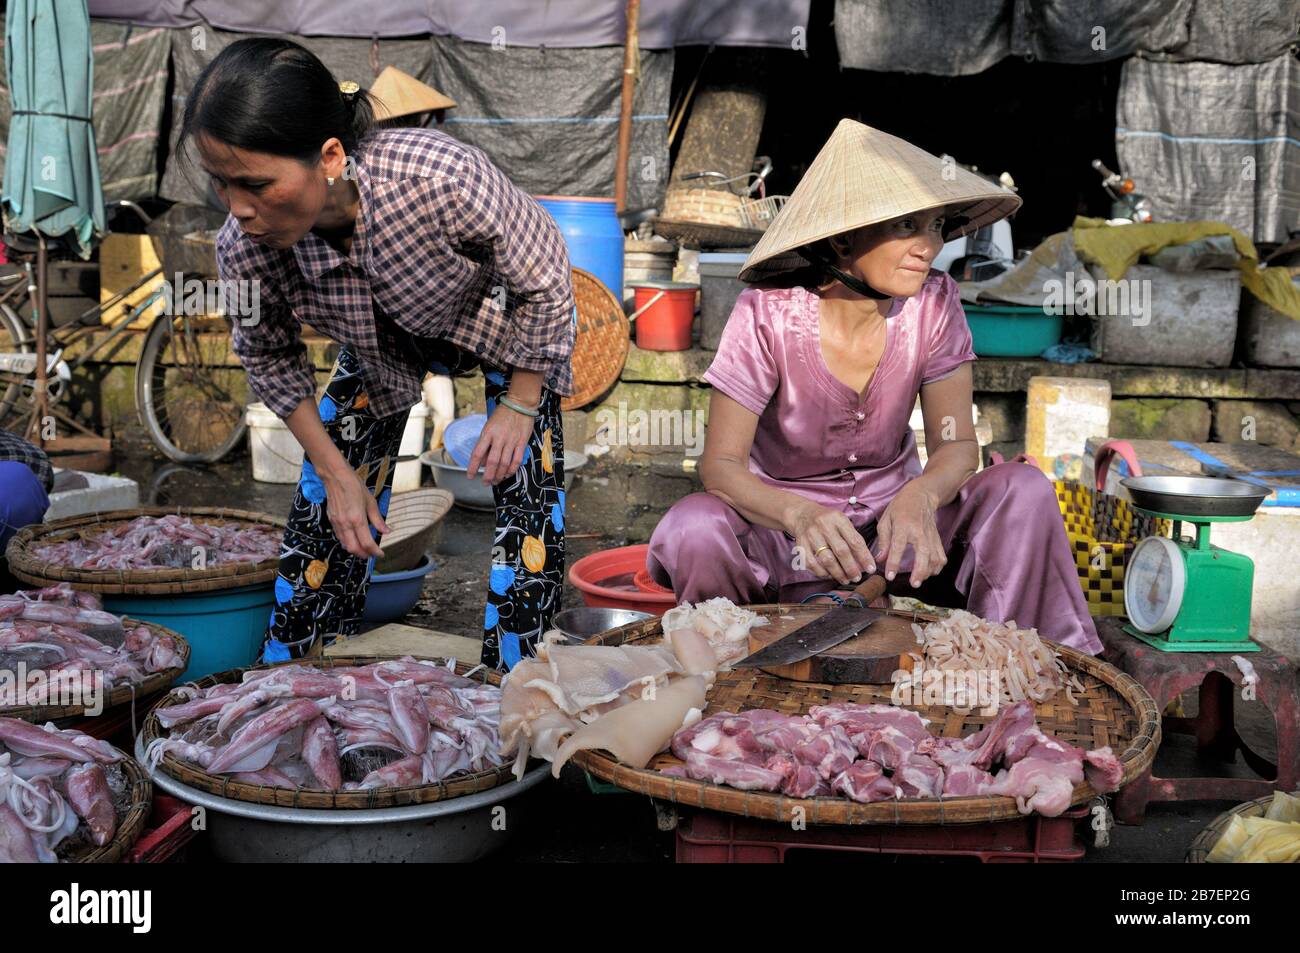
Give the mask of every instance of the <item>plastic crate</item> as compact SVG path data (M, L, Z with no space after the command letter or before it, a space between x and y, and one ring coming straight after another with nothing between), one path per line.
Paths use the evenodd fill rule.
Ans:
M688 812L680 808L676 834L676 859L678 863L784 863L790 850L825 852L973 857L985 863L1026 862L1070 862L1084 857L1085 849L1075 830L1079 820L1088 817L1086 805L1053 818L1032 815L1012 820L969 825L868 826L856 827L810 825L800 832L787 824L753 820L712 812Z
M128 853L128 863L154 863L177 862L184 860L183 852L186 847L198 834L192 824L192 811L190 805L173 797L155 792L149 825Z

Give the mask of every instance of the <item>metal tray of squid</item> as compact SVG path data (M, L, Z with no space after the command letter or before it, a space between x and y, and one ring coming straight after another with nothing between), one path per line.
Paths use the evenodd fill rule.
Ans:
M529 791L549 776L551 765L543 762L517 780L475 794L424 804L369 810L337 810L303 809L257 804L214 796L179 782L157 769L145 769L156 787L188 803L204 808L207 834L214 857L225 862L337 863L466 862L480 859L506 844L521 822L527 824L528 801L503 809L503 802ZM139 737L135 746L135 758L142 765L148 765Z

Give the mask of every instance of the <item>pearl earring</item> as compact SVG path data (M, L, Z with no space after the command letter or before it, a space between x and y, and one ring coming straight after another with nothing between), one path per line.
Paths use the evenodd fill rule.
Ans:
M327 177L327 183L330 187L331 186L333 185L335 180L334 177Z

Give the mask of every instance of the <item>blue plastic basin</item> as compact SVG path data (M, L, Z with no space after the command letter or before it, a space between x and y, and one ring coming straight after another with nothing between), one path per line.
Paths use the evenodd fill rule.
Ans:
M366 623L382 623L395 621L406 615L417 603L424 579L436 566L426 553L415 568L400 572L383 574L379 573L372 574L362 618Z
M982 305L963 303L966 319L971 332L974 352L977 356L1002 357L1035 357L1061 340L1064 316L1045 312L1042 308L1012 305Z
M182 634L191 643L190 665L177 681L191 681L213 673L255 664L268 623L274 600L273 586L269 583L209 593L157 596L104 596L104 604L107 611L166 626Z

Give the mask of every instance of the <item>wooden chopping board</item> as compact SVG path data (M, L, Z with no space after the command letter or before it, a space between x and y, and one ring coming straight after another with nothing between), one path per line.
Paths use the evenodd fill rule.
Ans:
M797 681L837 684L890 684L894 673L899 670L910 671L915 662L910 653L921 652L914 633L910 614L905 616L885 614L864 632L823 653L798 663L760 669L771 675ZM751 653L763 648L815 619L832 606L810 605L788 618L776 617L767 625L754 628L749 635L749 648Z

